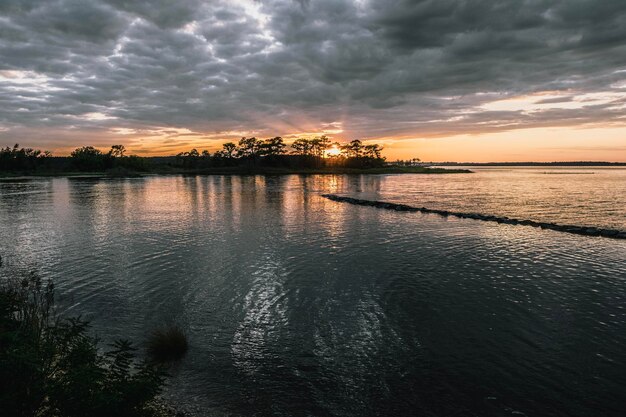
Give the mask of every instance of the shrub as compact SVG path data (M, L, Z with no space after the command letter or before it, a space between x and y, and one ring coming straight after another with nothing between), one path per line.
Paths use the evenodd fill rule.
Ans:
M112 167L114 157L109 154L105 154L92 146L85 146L75 149L71 154L71 160L74 167L80 171L102 171Z
M122 340L115 341L106 353L99 353L96 339L87 335L88 323L78 318L61 320L54 310L54 285L50 282L44 283L40 278L33 274L23 280L3 279L0 288L0 408L2 415L19 417L24 416L58 417L101 416L134 417L153 416L157 413L152 405L164 382L164 375L157 367L135 360L135 349L130 342Z
M188 349L188 344L187 337L183 330L173 324L164 328L155 330L148 338L147 347L148 355L156 362L164 362L178 360L184 356Z

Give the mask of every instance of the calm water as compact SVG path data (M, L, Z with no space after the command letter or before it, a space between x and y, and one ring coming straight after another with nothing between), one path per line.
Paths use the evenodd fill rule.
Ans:
M120 180L43 179L0 182L0 254L11 269L34 270L56 281L67 313L87 315L102 338L126 337L140 343L154 326L171 321L182 324L190 336L189 355L173 370L168 395L180 403L231 415L333 416L402 415L447 416L620 416L626 414L626 241L578 236L530 228L338 204L320 197L325 192L407 202L430 207L626 229L626 169L534 169L485 169L469 175L419 176L160 177Z

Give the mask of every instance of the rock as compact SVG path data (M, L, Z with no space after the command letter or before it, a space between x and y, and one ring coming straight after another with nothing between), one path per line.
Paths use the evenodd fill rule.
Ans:
M369 206L388 210L431 213L440 215L444 217L452 216L460 218L466 218L512 225L522 225L576 234L591 236L600 236L621 239L626 239L626 231L613 229L602 229L594 227L585 227L573 225L560 225L548 222L537 222L530 220L513 219L506 217L498 217L491 215L485 215L477 213L461 213L444 210L430 209L423 207L418 208L403 204L399 204L379 201L366 200L332 194L322 194L321 196L330 200L339 202L343 202L355 205Z
M615 236L619 234L619 231L610 229L603 229L605 230L601 230L600 235L606 237L611 237Z

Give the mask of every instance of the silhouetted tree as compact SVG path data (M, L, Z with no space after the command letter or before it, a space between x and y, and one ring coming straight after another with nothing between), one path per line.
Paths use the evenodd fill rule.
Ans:
M112 167L112 156L109 154L104 154L99 150L91 146L85 146L74 150L71 154L72 163L78 170L85 171L99 171Z
M270 156L281 155L285 153L286 145L281 137L276 137L264 140L261 146L261 152L263 155Z
M357 139L358 140L353 140L347 144L343 145L341 149L346 155L347 157L352 158L358 158L362 156L363 150L363 145L361 141Z
M259 155L262 149L262 142L254 137L250 138L244 138L239 141L237 151L237 155L242 158L250 158L254 159Z
M221 151L224 157L232 159L236 156L237 149L237 145L232 142L227 142L222 145L222 151Z
M371 144L373 145L366 145L363 149L363 156L368 157L366 158L380 159L381 157L381 153L383 149L380 145L376 144Z
M124 145L113 145L110 150L108 154L114 157L124 157L124 155L126 151L126 149Z
M330 139L325 136L321 136L321 137L310 140L312 154L318 157L324 157L326 151L331 145Z
M304 139L296 139L291 145L294 154L299 155L313 155L313 145L310 140Z
M200 154L197 149L194 148L187 152L181 152L176 155L177 159L182 165L185 168L197 168L199 162Z
M20 148L19 144L15 144L13 148L7 147L0 149L0 171L33 171L42 166L51 155L50 151L45 151L29 148Z

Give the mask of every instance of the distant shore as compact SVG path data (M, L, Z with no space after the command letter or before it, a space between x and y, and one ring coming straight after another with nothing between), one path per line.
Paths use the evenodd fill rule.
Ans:
M544 166L559 167L611 167L615 166L620 167L626 167L626 162L589 161L575 161L571 162L488 162L484 163L476 162L436 162L426 163L432 166L469 166L484 167L482 166L490 167L494 166L527 167L540 167Z
M143 172L138 172L123 170L114 170L103 172L86 172L64 171L21 173L0 173L0 179L11 179L35 177L59 177L82 178L97 178L101 177L116 178L124 178L160 175L345 175L382 174L447 174L470 173L473 171L465 169L455 169L402 166L388 166L390 167L362 168L328 167L318 168L302 168L298 169L271 167L228 167L197 169L160 169Z

